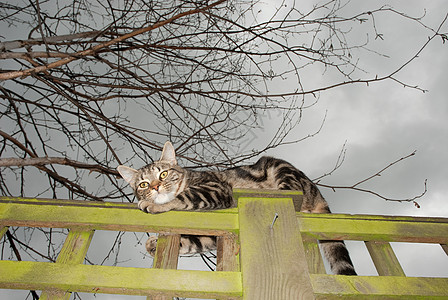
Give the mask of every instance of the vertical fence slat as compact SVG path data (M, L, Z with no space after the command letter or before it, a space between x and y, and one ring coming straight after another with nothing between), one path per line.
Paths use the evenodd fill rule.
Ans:
M94 230L88 230L70 229L69 234L57 258L56 263L73 264L82 264L84 260L94 234Z
M156 255L155 253L153 268L164 269L177 269L180 241L180 235L176 234L171 234L167 235L163 234L159 234L157 242Z
M159 234L158 238L157 243L156 251L153 263L153 268L160 269L177 269L179 252L180 242L180 234ZM163 295L156 295L152 296L148 296L146 300L167 300L173 298Z
M243 299L271 300L284 299L313 299L314 297L299 228L292 200L285 198L245 198L240 198L238 203L240 228L241 260L241 269L243 281ZM274 219L277 214L278 218Z
M57 258L56 263L73 265L78 264L82 264L84 260L91 242L95 230L87 230L71 229ZM70 292L58 291L43 291L39 299L42 300L54 300L58 299L63 300L68 300L72 294Z
M368 250L371 256L375 266L380 276L406 276L391 246L388 242L366 241L365 243Z
M305 234L302 237L306 258L308 265L309 272L312 274L326 274L326 272L322 257L320 252L318 243L317 239L311 237Z
M237 236L233 234L226 235L217 237L217 258L216 271L224 271L239 272L239 246L237 243ZM224 299L229 300L240 299L238 298L229 297L225 298L220 298L216 300Z
M0 240L1 240L3 236L8 230L8 226L0 226Z
M237 239L235 235L227 235L223 236L217 237L217 262L216 271L239 271L239 266L238 257L239 247L237 244Z

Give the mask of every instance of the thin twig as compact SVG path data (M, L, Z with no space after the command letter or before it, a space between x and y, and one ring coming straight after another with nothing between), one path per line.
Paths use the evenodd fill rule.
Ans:
M415 200L419 199L425 195L427 191L427 179L425 179L424 184L424 190L422 193L411 198L396 199L384 196L377 192L371 190L358 187L360 185L376 177L381 176L383 172L390 168L394 165L415 155L417 151L414 151L408 155L404 156L389 164L377 172L369 176L364 179L359 181L352 185L348 186L343 186L331 185L323 184L319 182L315 183L319 186L329 188L335 191L338 189L348 189L371 194L376 196L382 199L387 201L404 202L413 202L415 206L419 208L419 204Z

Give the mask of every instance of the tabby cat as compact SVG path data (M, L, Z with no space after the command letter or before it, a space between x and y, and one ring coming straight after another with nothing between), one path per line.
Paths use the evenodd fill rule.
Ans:
M298 190L303 191L303 202L300 211L312 213L331 213L327 203L314 183L303 173L287 162L282 160L270 157L262 157L255 164L236 167L221 171L191 171L178 166L173 145L166 141L160 160L137 170L120 165L117 169L123 178L130 184L138 200L138 206L142 211L150 213L160 213L172 210L193 210L193 211L222 209L236 206L232 191L233 188L277 189L282 190ZM347 250L343 241L321 241L321 246L334 274L351 275L356 275L355 271ZM191 254L204 252L216 249L216 238L203 236L181 236L180 254ZM148 252L154 255L157 238L151 237L146 244Z

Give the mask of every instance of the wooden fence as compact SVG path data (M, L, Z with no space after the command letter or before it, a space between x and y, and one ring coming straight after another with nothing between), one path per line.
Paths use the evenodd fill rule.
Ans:
M389 243L394 242L439 243L448 256L448 218L430 218L327 214L311 214L295 213L294 206L300 205L301 193L288 191L235 190L235 196L238 200L238 208L211 212L171 212L155 215L144 214L136 208L136 204L105 203L65 200L0 197L0 239L11 226L62 228L69 228L69 233L56 262L14 261L0 260L0 288L42 291L39 299L69 299L71 292L103 293L146 296L150 299L169 299L173 297L191 297L211 299L335 299L360 297L368 299L448 299L448 278L406 277ZM160 233L153 268L140 268L84 265L83 262L95 230L142 232L156 232ZM380 276L353 276L327 275L316 240L355 240L364 241ZM178 258L180 234L212 235L218 237L217 272L176 270Z

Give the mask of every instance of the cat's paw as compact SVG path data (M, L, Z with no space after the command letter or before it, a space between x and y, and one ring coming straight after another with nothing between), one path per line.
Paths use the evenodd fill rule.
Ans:
M158 210L154 207L158 206L152 202L148 201L139 201L138 204L139 209L146 213L156 213L156 210Z
M139 209L143 211L144 212L154 214L165 212L170 210L169 208L163 205L152 203L154 202L146 201L139 201L138 205Z
M157 236L150 236L146 242L146 249L149 254L153 257L155 256L156 249L158 238Z

